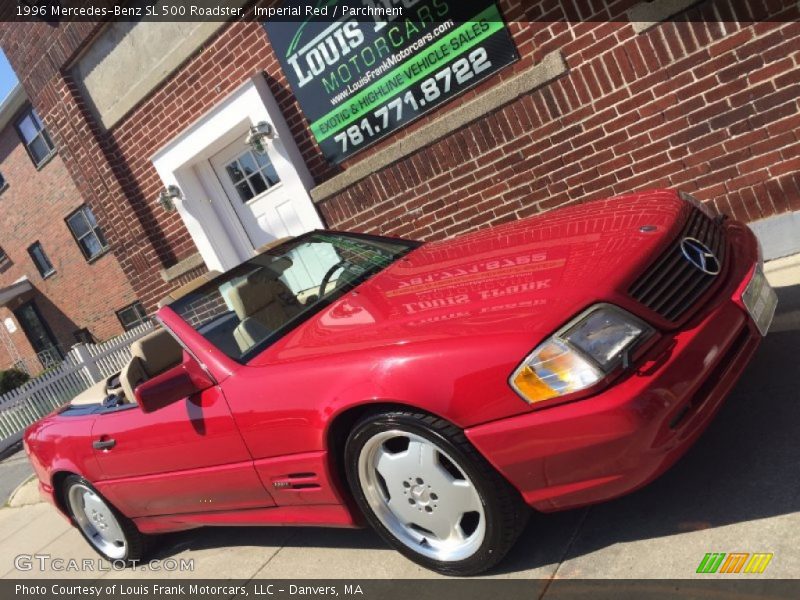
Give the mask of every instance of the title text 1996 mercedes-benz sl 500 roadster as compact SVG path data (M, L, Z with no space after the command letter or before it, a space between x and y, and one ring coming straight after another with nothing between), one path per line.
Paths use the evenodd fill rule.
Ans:
M371 525L395 548L418 563L444 573L467 575L489 569L509 551L525 524L530 507L546 512L586 505L631 492L661 474L684 453L711 420L768 329L777 299L763 276L758 242L746 226L718 215L686 194L660 190L573 206L444 241L428 243L319 230L277 244L224 274L211 274L174 292L157 312L158 328L132 346L133 360L118 374L27 429L24 440L44 494L80 531L90 544L109 560L139 560L156 533L210 525Z

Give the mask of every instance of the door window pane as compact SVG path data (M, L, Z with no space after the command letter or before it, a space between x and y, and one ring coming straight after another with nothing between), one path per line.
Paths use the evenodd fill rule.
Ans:
M254 194L250 187L246 181L242 181L241 183L236 184L236 188L239 195L242 201L246 202L253 198Z
M268 189L268 185L264 180L260 173L257 173L249 179L250 182L254 190L256 195L260 194Z
M227 165L225 169L241 200L245 202L266 191L280 182L278 175L268 156L259 154L248 150Z
M277 184L280 180L275 169L268 156L255 153L254 155L260 167L261 171L268 183L270 187Z
M237 161L233 161L233 162L226 166L226 170L233 183L235 183L243 179L244 175L239 166Z
M247 177L255 173L258 169L257 165L250 152L248 152L243 154L239 157L239 161L244 172Z

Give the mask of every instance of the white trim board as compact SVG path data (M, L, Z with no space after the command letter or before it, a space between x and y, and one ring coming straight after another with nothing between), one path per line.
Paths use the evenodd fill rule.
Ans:
M262 121L272 124L278 136L273 141L278 161L273 161L278 172L290 174L281 177L283 184L289 186L293 197L311 202L308 191L313 185L313 180L280 110L263 76L258 74L243 84L219 104L210 110L154 154L151 160L165 186L178 185L184 197L175 201L176 207L209 270L225 271L252 255L253 249L241 223L229 203L215 200L225 196L208 163L209 158L240 137L244 139L250 126Z

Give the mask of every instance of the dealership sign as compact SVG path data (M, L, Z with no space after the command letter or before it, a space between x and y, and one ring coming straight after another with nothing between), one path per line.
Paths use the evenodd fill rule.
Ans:
M326 158L336 164L392 133L518 59L518 53L494 2L453 0L410 0L399 4L404 8L378 14L353 16L352 1L329 0L327 16L313 16L302 22L266 21L264 26L294 93ZM307 6L307 0L291 0L282 6Z

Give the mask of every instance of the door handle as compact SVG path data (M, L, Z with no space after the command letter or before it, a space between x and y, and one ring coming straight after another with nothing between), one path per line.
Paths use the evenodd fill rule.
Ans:
M93 448L99 450L107 450L112 448L116 445L116 441L113 439L100 439L102 440L97 440L93 442Z

